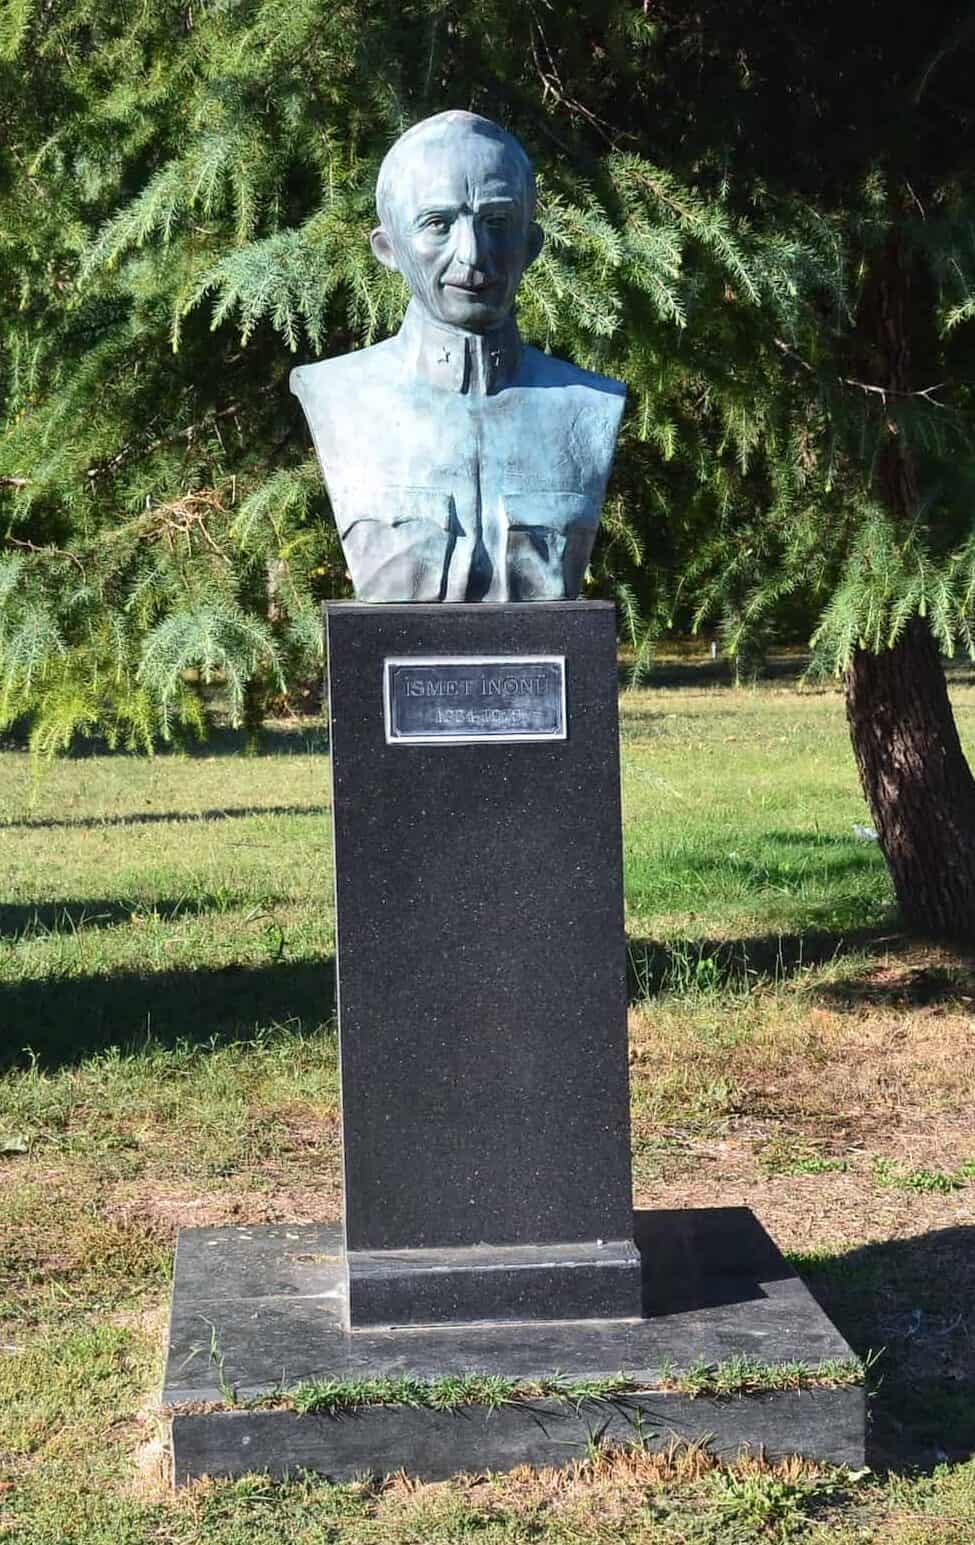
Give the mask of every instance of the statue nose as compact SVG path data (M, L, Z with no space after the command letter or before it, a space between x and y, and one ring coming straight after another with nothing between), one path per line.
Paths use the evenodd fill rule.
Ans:
M480 268L481 246L476 221L468 216L459 218L455 225L456 237L454 255L455 261L460 265L473 269Z

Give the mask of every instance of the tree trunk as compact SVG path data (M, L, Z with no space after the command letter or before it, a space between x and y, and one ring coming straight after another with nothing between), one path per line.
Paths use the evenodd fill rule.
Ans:
M937 645L924 618L914 617L894 647L876 655L859 648L845 681L847 717L861 780L904 919L911 929L926 936L975 939L975 781L962 751ZM890 398L881 398L880 440L874 465L874 490L893 516L906 524L915 519L921 503L916 461L894 415L896 403L912 391L911 327L916 324L918 278L894 231L864 288L858 319L863 378L873 380Z
M914 618L895 647L878 655L859 649L846 678L847 717L860 776L905 921L913 931L927 935L971 940L975 935L975 783L960 744L937 647L925 620Z

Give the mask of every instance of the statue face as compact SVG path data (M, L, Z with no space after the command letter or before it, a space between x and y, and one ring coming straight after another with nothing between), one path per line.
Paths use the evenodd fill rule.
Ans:
M420 307L434 320L479 334L500 324L510 313L521 276L541 248L541 230L532 222L524 173L505 144L455 124L404 143L383 226L372 233L373 252L387 266L401 272Z

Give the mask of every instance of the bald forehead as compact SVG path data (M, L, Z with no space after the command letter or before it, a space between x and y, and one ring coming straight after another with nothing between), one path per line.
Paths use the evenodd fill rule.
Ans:
M383 162L377 187L377 205L380 219L411 220L423 207L456 207L467 203L471 208L490 201L515 204L529 220L534 210L534 186L530 163L516 140L491 124L485 126L494 132L482 132L478 122L452 121L445 117L420 125L396 142Z

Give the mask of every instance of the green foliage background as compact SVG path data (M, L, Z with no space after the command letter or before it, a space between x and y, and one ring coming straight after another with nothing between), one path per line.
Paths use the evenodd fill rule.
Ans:
M891 35L877 5L857 0L838 39L826 4L782 5L773 27L763 6L683 8L628 0L564 5L381 0L182 0L0 0L0 727L29 722L39 751L63 749L81 732L148 748L157 737L206 729L208 682L224 684L234 718L251 723L318 670L320 599L347 592L343 564L287 373L295 362L372 342L397 327L405 293L367 250L376 166L389 143L409 122L452 105L497 116L521 137L538 165L546 249L524 280L519 319L530 341L628 381L631 401L589 588L616 596L641 669L663 627L718 621L732 650L745 651L774 628L819 625L823 663L843 667L856 647L884 648L917 610L931 616L943 646L970 645L975 557L968 500L972 479L970 322L975 316L969 92L972 7L946 8ZM863 336L863 298L892 240L910 253L923 374L917 391L891 397ZM876 461L893 435L922 465L923 502L905 517L877 495Z

